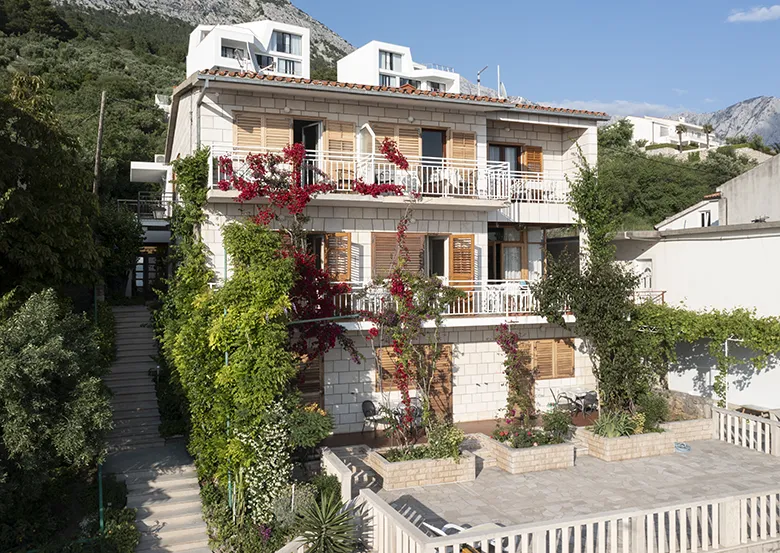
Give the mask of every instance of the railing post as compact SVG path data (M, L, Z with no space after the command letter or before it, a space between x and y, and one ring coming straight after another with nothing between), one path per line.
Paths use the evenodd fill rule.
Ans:
M631 517L631 553L645 553L646 549L646 542L645 521L646 515L637 515Z
M771 425L770 436L769 451L768 451L771 455L780 457L780 425L773 421L769 424Z
M731 547L739 545L741 540L741 526L744 522L741 516L740 501L737 499L732 499L718 504L718 525L719 541L720 547Z
M712 440L720 440L720 413L714 409L712 409Z

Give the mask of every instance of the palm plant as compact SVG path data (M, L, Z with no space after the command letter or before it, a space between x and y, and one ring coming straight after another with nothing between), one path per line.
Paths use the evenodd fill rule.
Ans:
M682 152L682 136L686 131L687 133L687 128L684 124L680 124L675 128L675 132L678 134L679 144L679 151Z
M346 509L339 498L334 493L323 493L318 502L314 502L304 509L300 523L300 534L306 545L306 553L350 553L354 550L355 542L355 528L353 522L353 514L351 509Z
M706 146L708 150L710 147L710 135L714 130L713 126L708 123L703 125L702 129L706 136Z

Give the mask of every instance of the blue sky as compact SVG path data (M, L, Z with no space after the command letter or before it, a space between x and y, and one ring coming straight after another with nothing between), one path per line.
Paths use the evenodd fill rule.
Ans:
M449 65L474 82L477 69L489 65L482 82L495 88L497 64L508 92L543 104L607 111L614 115L639 114L661 115L683 110L712 111L751 97L780 94L780 5L757 4L749 0L578 0L531 2L520 0L494 0L490 1L440 0L293 0L294 4L337 32L357 47L373 39L410 46L415 60Z

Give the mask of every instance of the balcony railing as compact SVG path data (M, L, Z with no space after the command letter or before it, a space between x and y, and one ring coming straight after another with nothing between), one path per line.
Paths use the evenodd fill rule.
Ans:
M564 203L568 202L569 188L564 176L545 173L510 171L508 162L412 156L407 156L408 169L402 170L379 154L350 152L336 152L320 150L307 150L307 167L303 172L303 179L329 180L335 192L346 193L354 192L354 183L356 179L371 184L397 184L403 186L407 192L429 197L474 198L492 200L540 203ZM250 170L245 160L251 149L212 147L210 186L214 187L227 176L220 167L219 158L225 156L231 158L236 174L251 178ZM280 153L276 149L254 148L251 153Z
M509 316L534 314L536 306L528 281L485 281L481 282L463 281L452 281L444 283L465 292L465 297L457 299L446 308L445 314L451 316ZM350 282L350 291L335 298L338 311L344 313L365 311L373 313L382 313L392 300L388 290L382 286L378 286L372 283Z
M665 304L665 291L649 290L636 290L634 293L634 301L639 304L640 303L649 302L661 305Z
M172 194L165 194L149 192L138 192L136 199L117 199L118 206L128 209L135 213L139 219L164 219L170 215L169 210L172 199Z

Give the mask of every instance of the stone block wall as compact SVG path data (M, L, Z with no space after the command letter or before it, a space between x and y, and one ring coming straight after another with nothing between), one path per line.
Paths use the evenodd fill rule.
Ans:
M674 436L667 432L643 434L625 437L607 438L596 435L592 432L584 429L580 429L588 444L588 454L599 459L610 462L670 454L674 452Z
M666 431L662 434L668 434L674 442L688 442L712 439L713 435L713 422L711 418L708 419L698 419L683 421L679 421L664 423L660 426Z
M520 474L530 472L567 468L574 466L574 445L570 443L524 448L514 448L481 433L478 438L484 448L488 450L489 454L495 457L496 466L511 474Z
M388 449L370 450L365 462L383 479L382 485L384 489L390 490L449 483L473 481L476 477L476 458L470 451L463 451L458 462L452 459L424 459L391 463L381 455Z

